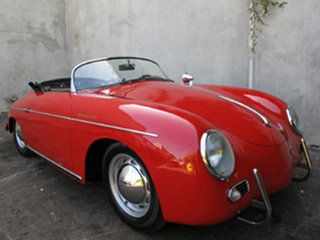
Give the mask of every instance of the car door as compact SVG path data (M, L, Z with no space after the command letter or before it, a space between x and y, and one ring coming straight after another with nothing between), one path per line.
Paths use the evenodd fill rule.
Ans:
M28 145L42 155L57 163L59 165L70 170L73 170L70 142L70 118L69 118L71 106L71 101L70 92L54 92L49 91L47 92L35 92L32 101L30 101L26 114L28 114Z

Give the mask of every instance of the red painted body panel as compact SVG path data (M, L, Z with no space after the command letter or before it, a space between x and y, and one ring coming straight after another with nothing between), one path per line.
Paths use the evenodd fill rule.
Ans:
M205 119L215 126L219 127L249 142L256 144L265 146L267 145L272 146L281 144L283 140L277 129L273 127L270 129L256 116L251 112L243 108L218 97L221 93L214 91L210 91L196 86L191 88L185 85L180 85L172 83L150 82L141 82L139 83L135 83L133 88L130 84L124 86L120 86L107 91L97 91L96 94L103 94L107 92L108 95L130 98L135 100L151 102L173 106L180 110L184 110L190 113L195 114L203 119ZM250 126L250 131L247 130Z
M251 90L228 87L221 87L201 85L192 87L172 83L147 81L128 84L101 90L84 91L76 93L62 92L50 92L36 93L32 90L23 98L14 103L8 116L18 120L22 128L26 144L82 177L84 184L87 152L92 143L100 139L110 139L124 143L136 152L144 162L150 174L158 195L165 221L196 225L212 224L226 220L236 215L250 204L252 197L259 198L260 194L252 173L254 167L260 171L268 194L272 194L288 186L291 181L293 171L303 156L297 151L300 137L295 134L289 124L285 113L287 104L280 100L267 94ZM222 132L229 141L234 151L236 162L235 170L229 181L220 181L213 177L207 170L201 158L199 145L202 134L209 129L216 129ZM230 188L244 179L249 180L250 192L236 203L231 203L226 196ZM251 112L218 97L219 94L243 103L265 115L272 123L271 129ZM32 111L24 112L25 107Z
M73 169L71 148L70 147L70 121L64 119L51 116L51 115L64 116L66 117L70 115L71 101L70 92L46 92L46 93L30 91L23 99L23 102L19 101L13 105L13 107L31 110L30 112L18 111L18 117L14 117L19 121L25 138L26 144L41 153L45 153L48 158L53 159L59 164L71 170ZM38 114L40 113L46 113L44 114ZM24 131L26 129L29 131Z

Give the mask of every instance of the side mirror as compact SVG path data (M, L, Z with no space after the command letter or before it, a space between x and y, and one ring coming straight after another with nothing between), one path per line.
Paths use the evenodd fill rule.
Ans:
M184 73L182 76L182 80L185 85L187 85L192 86L193 84L194 77L191 75L187 73Z

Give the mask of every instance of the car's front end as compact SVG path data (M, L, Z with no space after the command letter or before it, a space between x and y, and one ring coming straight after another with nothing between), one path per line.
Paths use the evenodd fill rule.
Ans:
M240 149L239 144L239 139L236 139L225 132L225 136L232 142L236 142L238 145L234 147L234 152L236 161L235 168L230 177L226 179L221 176L217 178L217 174L212 174L212 176L221 180L221 184L231 185L227 191L220 195L224 195L226 204L224 213L233 208L235 216L250 205L266 210L265 217L261 219L245 219L240 217L240 219L253 224L259 224L267 220L271 217L271 206L268 196L287 187L294 178L294 172L298 164L305 156L308 167L304 178L310 175L312 167L306 144L303 138L295 142L294 147L289 145L286 141L277 146L260 146L242 141ZM229 162L221 157L221 165L225 165L227 168L231 169ZM216 171L222 170L223 166L219 166ZM230 155L229 150L226 149L226 156ZM210 157L204 157L207 159Z
M154 173L153 177L158 193L165 221L193 225L209 225L225 221L239 214L250 205L266 209L265 217L261 219L241 219L253 224L260 224L270 218L272 209L269 200L269 196L287 187L292 181L296 167L305 156L308 167L305 175L309 175L312 168L305 142L303 138L297 139L292 146L286 141L274 146L259 146L238 138L232 134L221 129L213 129L205 132L199 142L201 147L196 155L189 154L183 157L166 154L166 165L159 167L160 176Z
M292 180L304 180L309 177L312 170L312 166L305 141L302 132L301 123L294 109L275 97L255 91L235 88L229 89L224 87L223 89L216 88L212 96L212 101L203 102L202 107L198 104L183 107L201 116L209 122L202 134L199 138L199 148L196 156L191 157L188 155L175 166L185 168L185 174L176 170L174 178L168 174L165 179L172 183L166 187L167 193L162 192L162 186L159 186L160 200L165 195L162 206L164 217L167 221L195 225L204 225L213 224L227 220L239 214L250 205L266 210L265 217L257 220L238 218L252 224L259 224L267 220L271 217L272 208L268 196L289 186ZM304 176L298 178L294 176L294 172L304 158L306 162ZM192 102L197 104L197 99L204 100L203 96L198 95ZM174 182L175 178L184 184ZM259 101L258 104L247 99ZM204 112L205 107L212 110ZM199 90L192 87L195 92ZM173 200L177 204L172 204Z

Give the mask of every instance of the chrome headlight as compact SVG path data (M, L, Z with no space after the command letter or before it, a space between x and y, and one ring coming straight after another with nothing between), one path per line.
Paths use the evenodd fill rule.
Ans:
M209 130L202 135L201 142L201 154L206 167L211 174L215 177L221 180L224 180L229 178L233 172L235 165L235 161L233 151L229 142L222 133L216 130Z
M289 122L296 134L297 134L302 137L303 133L301 122L298 115L294 109L293 107L289 106L288 107L286 111L288 119Z

